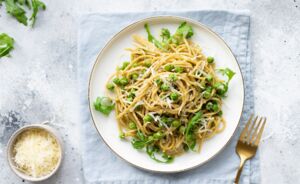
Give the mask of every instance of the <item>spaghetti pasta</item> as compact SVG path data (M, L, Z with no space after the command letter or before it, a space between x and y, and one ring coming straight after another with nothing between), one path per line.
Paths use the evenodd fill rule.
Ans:
M213 57L206 57L202 52L200 46L188 39L194 34L192 28L184 22L178 28L175 34L171 35L168 29L162 29L161 36L163 41L158 41L150 32L149 25L145 25L148 35L148 40L145 39L138 35L133 35L134 43L135 47L127 49L131 54L131 61L123 63L109 79L107 85L108 91L107 95L115 104L116 117L121 134L121 138L129 138L134 148L139 149L145 148L150 157L159 162L171 162L174 156L179 155L188 150L200 151L201 145L205 140L214 136L222 131L226 125L225 121L222 117L222 99L225 95L228 89L228 84L234 74L230 69L219 69L220 72L228 76L228 81L222 80L217 76Z

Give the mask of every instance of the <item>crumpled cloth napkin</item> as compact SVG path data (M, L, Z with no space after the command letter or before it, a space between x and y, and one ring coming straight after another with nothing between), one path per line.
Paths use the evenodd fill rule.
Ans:
M193 184L222 184L233 183L239 162L239 158L235 152L235 147L242 125L253 110L253 91L251 78L251 65L249 51L249 39L250 17L247 11L232 12L224 11L197 11L167 12L119 13L112 13L104 14L98 13L81 15L79 22L78 43L78 76L80 95L80 111L82 155L82 160L84 172L84 178L86 183L95 184L133 184L137 183L150 184L188 183ZM182 16L194 19L209 26L225 40L232 50L237 58L243 74L245 87L245 97L244 110L239 127L231 141L225 149L209 162L204 165L187 172L172 174L158 174L145 171L134 167L119 158L103 143L91 121L87 98L88 80L91 69L97 55L101 49L110 38L122 28L140 19L157 15L173 15ZM243 171L240 183L247 184L260 183L259 166L259 154L253 159L247 162Z

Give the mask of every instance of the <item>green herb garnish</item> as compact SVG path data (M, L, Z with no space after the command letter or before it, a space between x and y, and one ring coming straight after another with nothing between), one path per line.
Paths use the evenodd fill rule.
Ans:
M31 22L31 26L33 27L35 23L38 12L40 9L44 10L46 9L46 5L42 2L39 0L31 0L31 2L28 0L1 0L1 1L5 2L6 9L7 13L17 19L17 21L21 23L26 26L28 25L28 19L26 15L26 12L24 8L25 5L28 9L32 9L32 13L30 18L29 19Z
M215 83L213 87L216 89L218 95L222 96L226 96L225 95L228 90L228 86L230 81L233 77L235 74L235 72L234 72L228 68L224 68L226 69L221 69L217 70L223 75L226 75L228 79L227 80L226 82L219 82Z
M94 103L94 108L98 111L104 114L105 115L109 115L112 110L114 109L114 105L111 99L107 97L97 97L96 101Z
M151 34L150 29L148 24L145 24L144 27L145 28L148 35L148 41L154 44L157 48L162 49L163 49L163 47L161 43Z
M18 21L19 22L25 25L26 27L27 25L27 18L25 10L18 4L18 1L12 0L5 0L6 9L7 13L11 15L17 19Z
M44 10L46 9L46 5L42 2L38 0L31 0L32 6L33 11L31 16L30 19L32 21L31 26L33 27L35 23L37 14L40 9Z
M185 131L185 141L188 146L191 150L195 150L194 149L196 145L196 136L194 132L195 129L198 124L200 124L200 121L202 117L202 112L200 111L196 113L195 116L192 117L188 123L188 124Z
M14 41L14 39L7 35L8 34L3 33L1 34L0 35L0 58L5 56L9 56L9 52L15 47L13 47Z
M168 47L168 44L173 43L177 44L182 43L184 38L188 39L188 38L192 37L194 33L192 27L185 22L184 22L180 24L180 25L177 29L174 35L171 36L171 34L169 30L164 28L161 31L161 35L162 40L161 42L158 40L151 34L150 29L148 24L145 24L144 26L147 32L148 36L148 41L152 43L158 48L164 51L167 51Z

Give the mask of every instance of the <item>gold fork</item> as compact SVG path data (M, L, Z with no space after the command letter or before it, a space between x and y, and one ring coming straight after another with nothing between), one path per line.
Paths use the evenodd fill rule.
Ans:
M256 116L254 120L252 121L253 117L253 114L252 114L241 134L236 147L236 151L240 158L240 164L234 183L237 184L239 183L239 179L241 175L242 170L246 160L250 159L251 158L255 155L262 135L266 121L266 118Z

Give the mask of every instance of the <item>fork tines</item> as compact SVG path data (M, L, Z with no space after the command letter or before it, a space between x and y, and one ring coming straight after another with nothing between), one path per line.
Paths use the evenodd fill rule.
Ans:
M259 142L261 138L262 134L266 121L266 117L260 117L256 116L252 122L252 120L254 115L252 114L249 119L247 123L240 136L239 140L243 142L254 146L258 146Z

